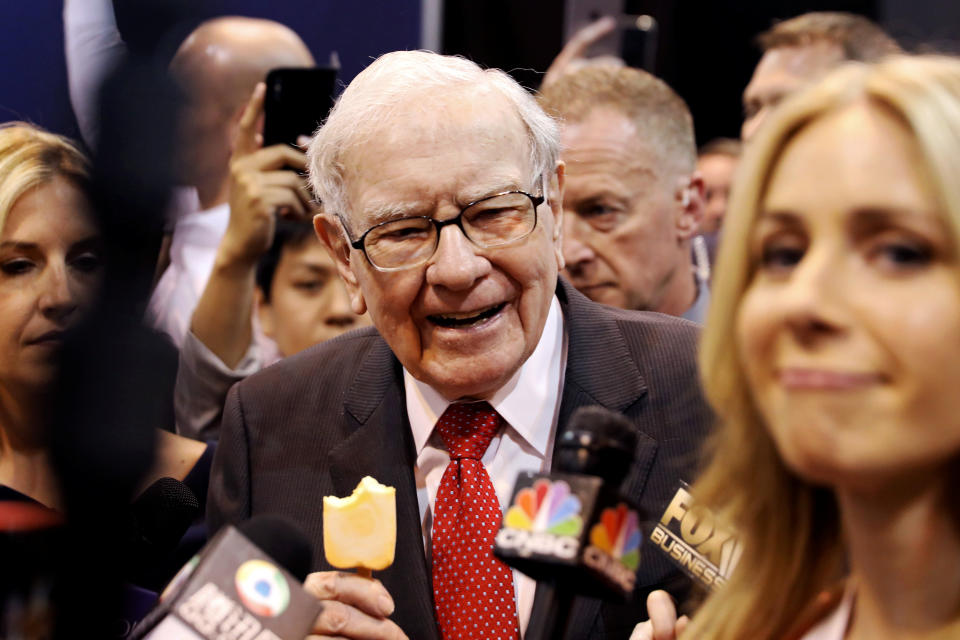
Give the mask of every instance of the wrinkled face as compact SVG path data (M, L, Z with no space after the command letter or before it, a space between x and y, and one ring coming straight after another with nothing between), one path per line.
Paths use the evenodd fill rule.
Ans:
M539 206L535 230L520 242L494 249L479 249L454 224L442 228L436 254L423 266L389 272L375 270L360 250L348 250L349 268L342 272L357 314L368 309L374 324L408 372L449 398L488 397L507 381L533 351L541 335L561 266L559 221L563 168L549 182L548 202ZM435 97L426 114L420 104L401 113L369 141L346 154L345 182L350 210L346 219L355 239L380 220L422 215L444 220L456 217L466 204L502 191L521 190L539 196L542 182L532 175L526 132L519 118L502 98L474 91L465 97L462 92Z
M282 252L274 274L269 303L261 301L258 308L259 316L264 333L275 341L281 354L287 356L339 335L349 330L370 324L368 316L355 314L351 309L346 290L337 273L335 265L322 244L314 237L308 237L302 243L288 246Z
M720 229L725 214L737 158L726 154L710 154L701 156L698 160L698 170L703 178L705 189L705 208L699 231L704 234L711 234L716 232Z
M673 278L684 272L679 260L676 221L678 204L674 187L662 174L654 152L639 137L633 123L623 114L607 109L596 109L582 122L568 124L563 131L563 159L566 167L564 255L567 275L575 287L594 301L623 308L657 311Z
M54 374L55 357L62 342L62 332L75 323L80 311L89 304L102 276L99 233L89 217L87 199L71 181L58 177L51 181L28 191L17 200L9 212L0 235L0 386L6 390L38 390L51 381Z
M737 335L739 351L756 404L786 464L809 480L837 485L869 484L909 470L925 471L956 457L960 449L960 406L956 386L960 376L960 282L954 238L923 169L926 164L904 126L877 107L858 105L829 114L807 126L789 143L774 170L750 241L755 272L739 308Z
M745 141L751 137L771 110L785 98L813 81L842 62L844 58L842 48L837 44L822 40L799 46L778 47L768 50L763 56L758 64L750 81L743 94L744 118L740 137Z

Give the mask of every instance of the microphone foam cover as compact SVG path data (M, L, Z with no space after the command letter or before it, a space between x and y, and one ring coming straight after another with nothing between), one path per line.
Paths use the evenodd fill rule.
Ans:
M138 533L155 548L166 551L172 550L177 544L199 513L199 503L195 495L184 483L169 477L164 477L153 483L131 504L130 511L135 521Z
M612 446L623 450L632 453L636 447L637 439L636 427L625 417L621 414L599 406L584 406L575 410L571 417L567 432L587 431L592 432L596 435L598 443L602 446Z
M557 467L560 471L599 476L612 485L619 485L623 480L633 459L638 437L636 427L623 415L598 406L585 406L574 411L566 428L560 436L558 447Z
M238 525L238 530L265 553L291 573L294 577L303 583L312 565L312 549L309 541L297 525L288 519L280 516L263 514L256 516Z

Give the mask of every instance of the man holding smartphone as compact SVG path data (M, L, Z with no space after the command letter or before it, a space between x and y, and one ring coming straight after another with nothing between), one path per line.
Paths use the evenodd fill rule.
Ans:
M166 333L179 348L189 330L191 317L213 267L215 255L229 221L230 162L241 118L254 88L275 67L313 67L314 57L299 36L292 29L271 20L229 16L208 20L196 28L179 47L170 64L169 72L184 92L185 100L177 143L177 168L182 189L178 189L170 219L173 231L169 265L162 274L148 306L148 316L152 325ZM64 0L64 35L71 102L86 143L95 148L99 130L97 100L100 82L126 48L118 29L111 0Z

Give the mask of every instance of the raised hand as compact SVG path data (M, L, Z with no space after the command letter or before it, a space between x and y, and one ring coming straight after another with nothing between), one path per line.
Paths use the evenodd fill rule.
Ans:
M230 220L221 247L221 252L235 262L253 264L268 250L273 240L276 214L306 219L311 216L311 196L305 180L297 172L284 169L306 170L306 155L301 151L283 143L262 149L262 138L257 129L263 109L265 86L261 82L256 88L241 117L234 143L234 149L230 164Z

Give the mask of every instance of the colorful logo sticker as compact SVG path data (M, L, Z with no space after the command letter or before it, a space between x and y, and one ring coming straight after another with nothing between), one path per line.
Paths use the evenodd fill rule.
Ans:
M268 562L260 560L249 560L241 565L236 574L235 583L238 594L244 606L253 613L265 617L274 617L280 615L288 607L290 600L290 592L285 578L277 568Z
M507 511L504 522L507 527L538 532L544 532L559 536L579 536L582 530L581 503L578 497L572 493L568 484L563 481L552 482L542 478L536 481L532 487L524 488L517 493L514 504Z
M603 510L600 521L591 528L590 537L591 544L606 552L632 571L636 570L639 564L639 549L641 537L637 513L621 502L616 508L608 508Z

